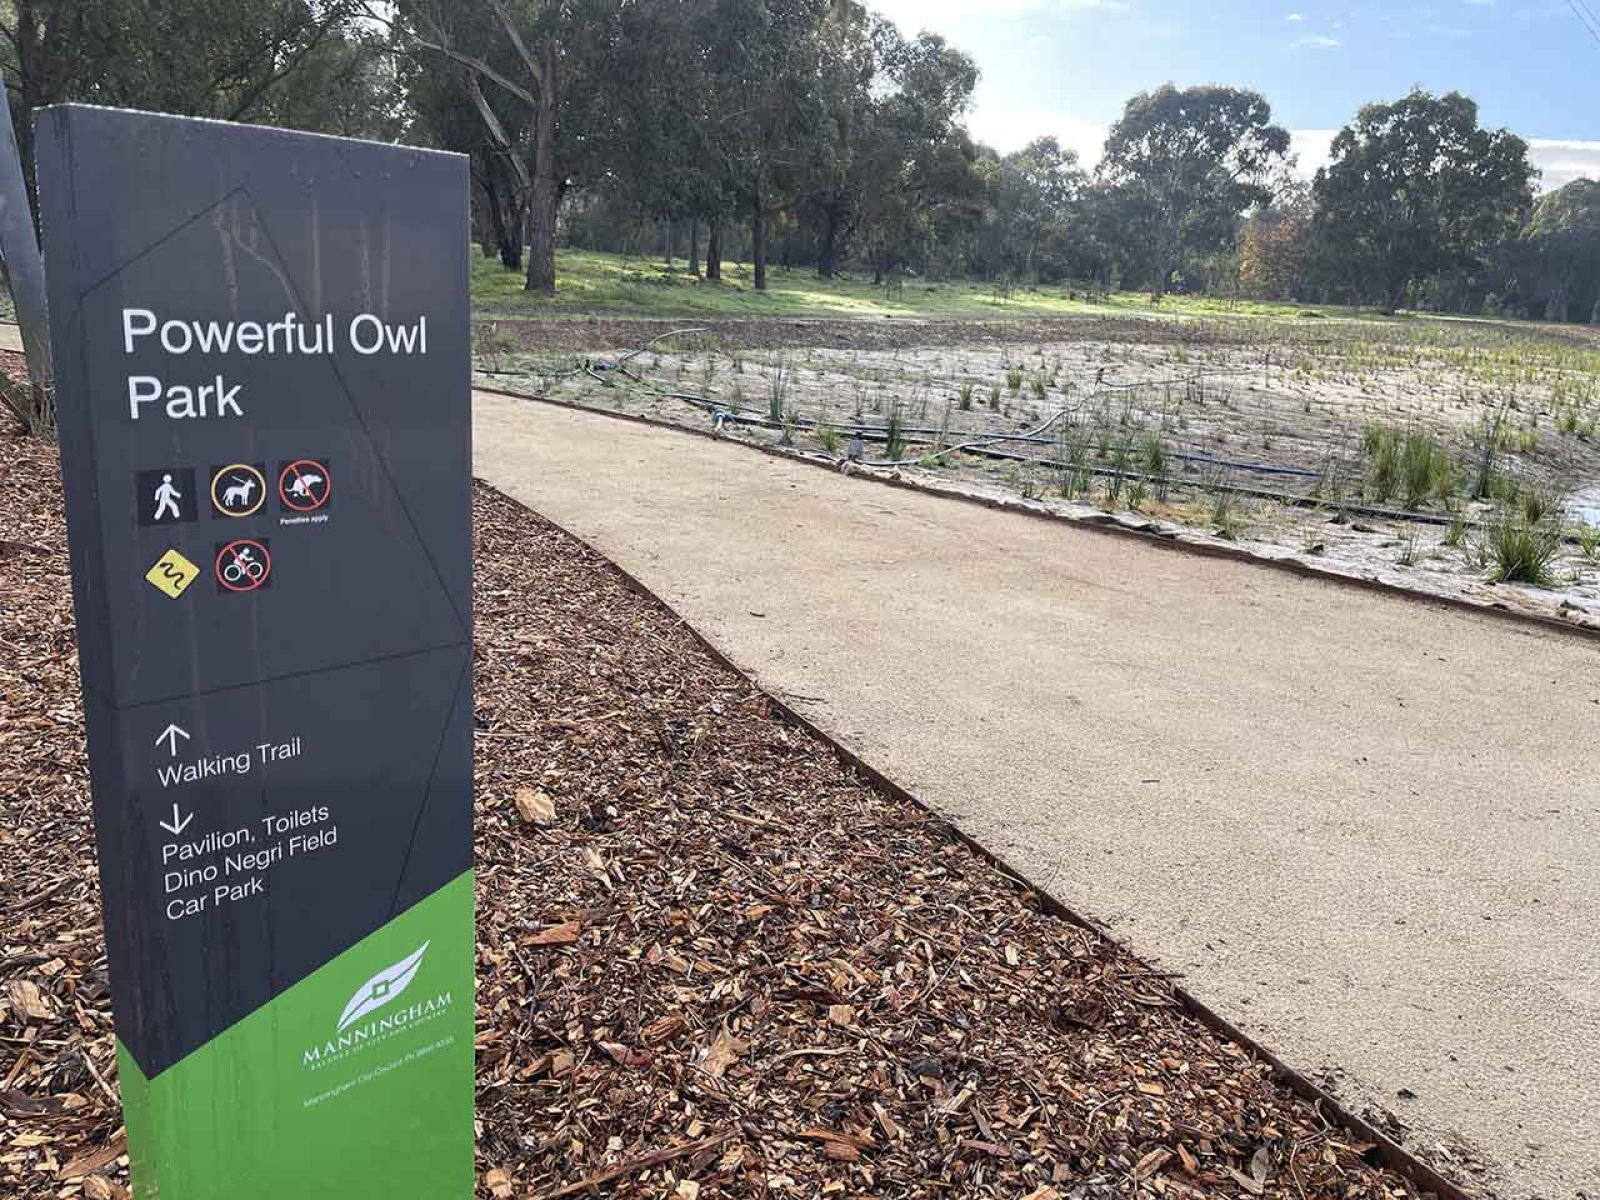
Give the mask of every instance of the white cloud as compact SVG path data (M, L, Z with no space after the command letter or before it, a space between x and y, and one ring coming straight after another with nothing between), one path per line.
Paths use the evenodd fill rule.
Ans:
M1077 12L1127 12L1131 6L1129 0L872 0L870 7L894 21L903 31L912 34L924 29L933 30L964 20L990 21L1015 17L1034 12L1065 14Z
M1554 190L1578 178L1600 179L1600 141L1530 138L1528 142L1530 163L1541 173L1534 183L1540 191ZM1331 143L1337 131L1332 129L1303 129L1291 131L1291 149L1297 157L1296 173L1308 179L1329 162Z
M1578 178L1600 179L1600 141L1545 139L1529 139L1529 158L1543 172L1539 185L1542 190L1554 190Z
M1303 49L1328 50L1340 48L1341 43L1338 39L1323 35L1313 35L1296 39L1292 44L1292 48Z
M1291 12L1286 15L1285 20L1289 22L1300 22L1304 20L1304 18L1302 14L1298 12Z
M1014 152L1040 136L1054 135L1063 148L1075 150L1084 166L1091 167L1099 160L1108 128L1105 124L1042 108L1009 108L979 107L968 115L968 127L974 137L1004 153Z
M1108 125L1041 108L988 108L971 112L968 123L973 136L1004 153L1015 151L1039 136L1054 135L1063 146L1077 151L1083 167L1092 168L1100 159ZM1552 190L1581 177L1600 180L1600 141L1529 138L1529 159L1542 174L1535 184L1541 190ZM1296 174L1308 180L1329 161L1331 144L1337 129L1291 129L1291 152L1296 156Z
M1296 174L1309 179L1319 167L1325 166L1329 160L1331 143L1338 130L1332 129L1291 130L1291 153L1296 156Z

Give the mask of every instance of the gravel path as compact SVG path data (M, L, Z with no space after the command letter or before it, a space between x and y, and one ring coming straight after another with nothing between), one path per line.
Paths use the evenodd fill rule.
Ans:
M1445 1164L1466 1152L1486 1160L1489 1182L1506 1196L1571 1196L1600 1189L1600 983L1600 817L1593 742L1600 725L1600 646L1588 641L1049 524L825 473L701 438L490 396L477 399L477 471L633 572L758 678L1065 901L1102 921L1301 1069L1336 1071L1335 1087L1357 1108L1377 1104L1412 1129L1409 1143Z

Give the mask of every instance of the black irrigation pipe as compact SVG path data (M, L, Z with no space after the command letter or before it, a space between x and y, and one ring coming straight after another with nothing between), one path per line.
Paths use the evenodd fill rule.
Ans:
M665 389L619 365L618 369L629 378L667 398L676 399L723 415L721 419L781 429L783 423L735 414L718 402L696 394ZM1183 451L1168 451L1169 457L1253 473L1306 478L1321 478L1322 472L1305 468L1229 460ZM1040 432L1069 412L1064 407L1034 431L1014 434L972 434L971 447L996 442L1030 442L1054 444L1058 439L1041 437ZM1119 384L1097 381L1097 387L1103 390L1174 386L1213 376L1254 373L1254 368L1239 370L1203 372L1177 380L1159 381L1148 384ZM880 427L858 423L835 426L840 433L875 440ZM904 426L901 434L950 436L948 428ZM793 424L801 428L816 428L822 423L814 419L796 417ZM941 453L953 453L968 446L949 447ZM677 333L698 332L683 329Z
M1059 438L1043 436L1038 430L1057 422L1068 410L1061 409L1033 431L1014 433L978 433L974 431L953 431L946 428L901 426L902 435L939 435L947 437L954 433L973 438L970 442L948 447L938 453L948 454L995 442L1020 442L1038 444L1059 444ZM1171 458L1253 473L1317 479L1322 477L1322 472L1305 468L1223 459L1190 452L1171 450L1165 453ZM667 391L629 372L629 377L649 387L664 398L676 399L705 409L720 417L721 421L770 428L782 428L786 423L735 413L718 402L689 393ZM843 436L858 436L867 441L886 441L886 426L859 423L833 426ZM792 423L798 428L815 429L825 423L815 419L796 417Z
M1453 525L1455 515L1423 512L1350 502L1331 502L1324 499L1266 488L1220 481L1211 482L1169 475L1149 476L1137 471L1068 462L993 448L990 443L1008 441L1051 441L1032 435L1003 435L986 436L977 441L934 451L932 458L961 452L1063 472L1080 472L1103 478L1119 478L1130 481L1145 479L1157 484L1191 486L1273 501L1298 508L1330 508L1343 513L1380 519L1443 526ZM659 395L712 409L722 422L766 428L782 428L784 423L732 413L701 396L657 390ZM862 441L887 442L889 433L881 427L839 427L839 433L861 437ZM896 469L918 466L914 460L862 461L868 469ZM1173 458L1230 465L1224 460L1172 453ZM796 419L796 427L814 428L820 423L807 419ZM1303 471L1303 477L1321 478L1319 472ZM916 431L904 428L901 432L908 434ZM1059 418L1059 413L1045 425Z
M628 369L624 364L662 341L678 336L710 332L709 327L689 327L665 332L613 360L586 360L579 366L545 378L564 378L585 374L606 386L613 386L604 374L616 372L662 395L724 414L722 419L781 428L782 423L736 415L717 402L703 396L667 390ZM1103 367L1097 370L1095 386L1099 392L1149 389L1169 389L1209 378L1254 375L1256 367L1207 370L1179 378L1128 383L1105 381ZM1321 472L1303 468L1228 460L1180 451L1169 451L1169 457L1258 474L1319 479ZM1038 435L1068 410L1062 409L1032 433L1005 435L978 435L967 445L948 448L941 453L969 450L996 442L1055 442ZM838 426L839 433L876 441L876 427L860 424ZM933 427L902 427L901 434L948 436L950 430ZM524 371L482 371L492 376L530 377ZM796 427L815 428L821 423L810 418L795 418Z
M1058 439L1040 435L1068 412L1064 407L1033 429L1023 433L980 435L973 440L934 451L934 457L965 453L1056 470L1131 481L1145 479L1157 484L1201 487L1214 492L1225 492L1302 508L1333 508L1339 512L1378 519L1448 527L1458 520L1456 516L1357 503L1327 502L1320 498L1242 484L1200 481L1167 475L1147 476L1139 472L1027 455L993 448L996 442L1057 443ZM718 427L727 422L780 430L787 424L814 430L824 423L814 419L797 417L788 423L734 413L718 402L696 394L665 389L622 365L662 340L686 334L708 332L705 326L668 331L619 357L615 362L603 360L585 361L581 367L554 377L587 374L605 386L614 386L600 371L619 373L667 399L674 399L710 411ZM1302 468L1222 459L1180 451L1167 451L1170 458L1252 473L1300 478L1322 478L1322 472ZM1200 372L1177 379L1127 384L1109 383L1097 376L1096 387L1102 390L1127 390L1184 386L1204 378L1254 374L1254 367ZM874 442L888 442L888 428L858 424L836 426L839 434ZM948 428L902 427L900 434L949 436ZM870 469L896 469L917 464L887 460L859 464ZM487 372L483 374L527 377L525 372ZM1465 522L1471 528L1480 528L1481 522Z
M1200 372L1184 377L1176 379L1122 383L1097 379L1097 386L1105 390L1130 391L1145 388L1169 388L1180 385L1185 386L1201 379L1217 377L1229 377L1255 374L1259 368L1253 367L1211 370Z
M625 370L623 364L630 359L645 352L656 343L671 337L687 334L709 332L708 327L691 327L666 332L623 354L614 361L604 359L584 360L570 368L551 373L542 372L536 377L548 379L567 378L582 374L588 374L606 383L600 372L620 371L635 379L641 378ZM483 375L523 378L533 378L528 372L512 370L497 370L475 367L474 371Z
M1149 476L1137 471L1064 462L1060 460L1000 450L979 449L970 452L997 459L1017 462L1064 472L1084 472L1098 477L1119 478L1130 481L1145 479L1158 484L1201 487L1207 490L1270 500L1290 506L1310 509L1329 508L1339 512L1379 519L1443 526L1452 525L1457 518L1449 514L1426 513L1356 503L1329 501L1316 496L1295 494L1262 487L1163 475ZM868 466L915 466L915 463L873 463Z
M719 402L690 393L667 390L618 365L592 364L548 378L561 378L586 373L606 386L613 385L596 370L614 370L654 391L663 398L674 399L721 414L724 421L781 429L783 423L734 413ZM1166 453L1172 458L1258 474L1311 478L1320 478L1323 473L1306 468L1224 459L1172 449ZM1054 445L1058 439L1033 433L975 435L975 442L1025 442ZM835 426L840 435L861 437L865 440L882 440L883 426L855 423ZM950 430L937 427L903 426L900 432L907 435L950 435ZM534 378L525 372L479 369L478 373L494 377ZM800 428L814 429L824 423L815 419L797 417L793 423ZM1051 424L1068 410L1062 409L1046 424ZM942 453L950 453L957 449L953 446Z
M1063 409L1024 434L1013 436L1001 434L987 436L981 435L973 440L944 448L937 453L941 455L961 452L986 453L986 447L997 441L1018 440L1031 441L1065 414ZM714 421L717 427L729 422L739 424L772 428L784 428L783 423L776 423L764 418L746 417L741 414L731 413L713 402L686 394L661 392L657 389L660 394L712 409ZM888 442L889 436L888 427L859 426L839 427L839 432L864 440ZM817 428L820 423L815 420L797 417L793 423L798 427ZM948 430L924 430L902 429L902 433L926 432L948 435ZM864 466L883 465L863 462Z
M862 474L858 478L962 503L1066 526L1088 533L1136 539L1152 548L1230 561L1255 569L1291 574L1323 583L1512 624L1582 638L1600 645L1600 625L1513 607L1499 600L1476 600L1460 595L1426 592L1401 583L1347 573L1298 559L1270 557L1231 543L1186 539L1149 521L1131 525L1105 514L1078 516L1007 498L982 495L942 485L937 478L912 478L897 474ZM804 466L838 472L844 464L836 458L748 440L729 440L718 432L656 416L626 412L544 394L483 387L475 390L498 396L728 444Z

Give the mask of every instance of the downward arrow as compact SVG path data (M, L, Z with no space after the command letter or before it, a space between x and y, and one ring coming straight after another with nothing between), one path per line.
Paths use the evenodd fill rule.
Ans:
M181 834L192 821L194 817L193 812L185 816L180 813L179 805L174 803L172 813L173 819L171 825L165 821L158 822L161 828L176 836Z
M165 730L157 737L155 744L159 746L164 742L169 743L169 756L176 756L179 736L185 740L191 739L188 732L174 724L169 724Z

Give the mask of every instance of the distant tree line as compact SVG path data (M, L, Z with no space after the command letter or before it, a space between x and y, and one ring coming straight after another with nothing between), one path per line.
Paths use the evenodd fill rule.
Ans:
M0 6L0 57L31 179L30 110L67 98L436 145L470 156L474 240L537 293L557 287L556 244L660 256L712 281L730 257L750 262L754 287L765 288L774 262L831 277L850 271L892 288L905 278L983 278L1000 290L1036 287L1176 291L1517 315L1560 321L1600 321L1600 184L1584 179L1536 199L1526 143L1507 131L1483 129L1470 98L1421 92L1362 108L1333 140L1330 161L1308 185L1293 174L1289 137L1259 93L1231 87L1157 88L1129 100L1092 171L1051 137L1004 155L972 139L964 120L979 74L970 58L936 34L910 36L854 0L13 0Z

